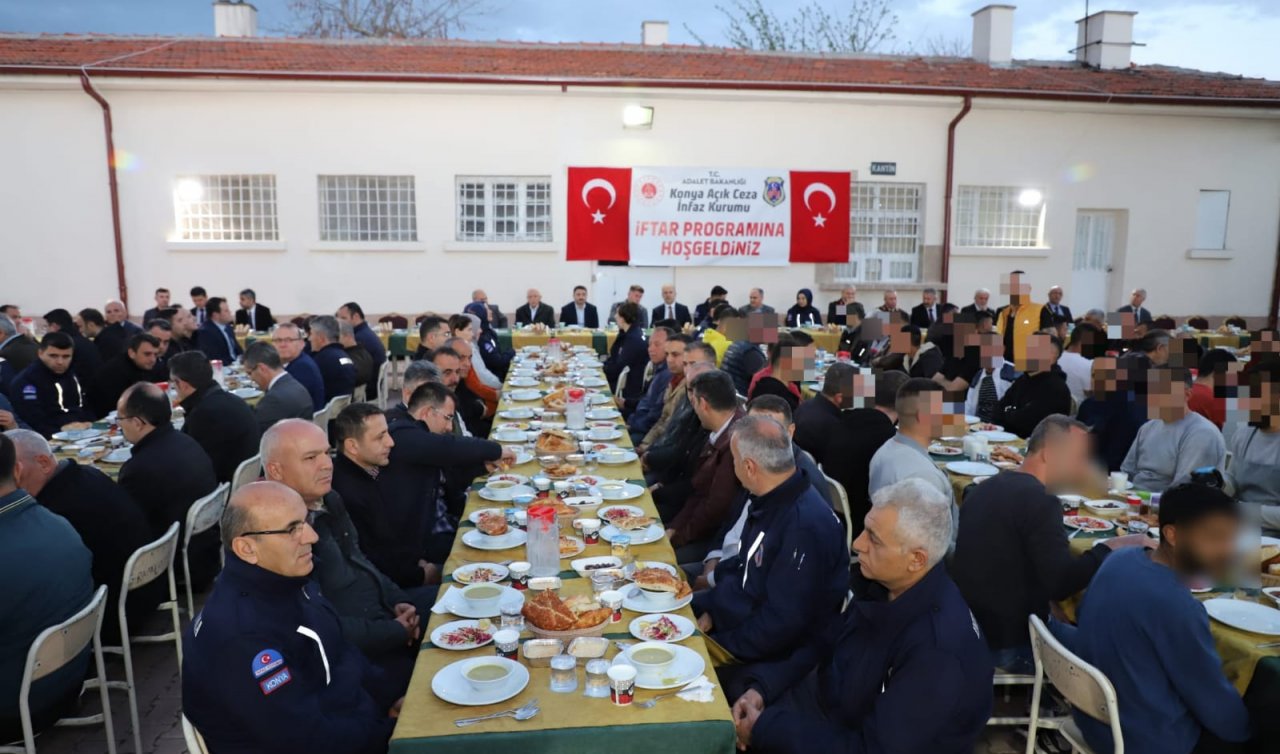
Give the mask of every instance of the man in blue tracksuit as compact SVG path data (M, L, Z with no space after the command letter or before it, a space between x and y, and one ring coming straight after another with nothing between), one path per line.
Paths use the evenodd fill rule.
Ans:
M312 570L311 548L317 539L301 496L281 483L257 482L241 488L228 504L221 522L222 540L228 552L226 564L203 610L184 633L183 711L214 752L295 752L349 754L384 752L402 701L356 647L343 638L337 614L309 576Z
M737 659L747 663L779 659L792 652L810 630L837 616L848 587L849 553L843 543L844 531L831 508L817 492L806 475L797 470L790 435L780 423L767 415L753 414L738 420L731 442L736 476L750 495L749 508L736 554L721 560L715 570L715 588L696 594L694 604L700 628Z
M12 378L9 387L9 396L17 415L31 427L47 438L68 424L90 422L96 418L85 397L84 390L70 367L74 351L74 343L69 334L53 331L42 338L37 354L38 358Z
M949 546L951 525L949 503L937 490L919 479L909 478L876 492L864 531L854 543L862 575L875 583L805 646L784 660L756 665L747 672L749 689L734 703L733 714L739 744L758 752L843 752L855 754L971 754L991 712L993 664L979 627L941 562Z

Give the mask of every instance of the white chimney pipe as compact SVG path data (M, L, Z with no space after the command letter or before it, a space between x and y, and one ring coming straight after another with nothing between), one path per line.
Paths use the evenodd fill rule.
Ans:
M1098 69L1126 69L1130 67L1133 43L1133 19L1137 12L1121 11L1100 11L1077 21L1077 35L1076 60Z
M215 37L257 37L257 9L251 4L237 0L219 0L213 3L215 27Z
M1010 66L1012 59L1013 27L1013 16L1017 6L1000 4L990 4L973 13L972 56L974 60L993 66Z
M660 46L668 43L669 35L669 24L665 21L643 21L642 26L641 43L646 46Z

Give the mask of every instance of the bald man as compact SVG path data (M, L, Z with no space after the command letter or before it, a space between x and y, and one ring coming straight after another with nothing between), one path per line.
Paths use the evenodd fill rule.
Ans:
M105 325L93 339L95 345L104 362L125 351L125 347L128 341L133 335L143 332L139 326L129 321L127 311L124 304L116 299L106 302L103 313Z
M527 290L526 303L516 309L515 318L515 326L523 326L536 323L541 323L552 329L555 325L555 312L552 306L543 302L540 290L533 288Z
M685 305L677 301L677 294L675 286L671 284L665 284L661 288L662 303L653 307L651 313L650 322L655 326L661 322L674 321L677 331L693 321L689 308Z
M299 494L280 482L256 482L239 489L225 508L221 522L222 541L227 552L226 565L205 606L184 633L183 711L214 751L384 752L403 699L343 634L343 625L312 575L318 535L308 523L308 508Z

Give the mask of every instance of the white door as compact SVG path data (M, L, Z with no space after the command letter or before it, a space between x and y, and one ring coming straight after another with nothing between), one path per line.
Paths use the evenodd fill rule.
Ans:
M1071 286L1065 301L1072 308L1073 316L1080 317L1091 308L1109 309L1108 296L1109 280L1113 265L1117 230L1116 213L1096 211L1079 211L1077 217Z

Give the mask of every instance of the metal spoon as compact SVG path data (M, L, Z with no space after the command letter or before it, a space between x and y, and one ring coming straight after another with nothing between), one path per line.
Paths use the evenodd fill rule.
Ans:
M511 717L518 721L526 720L535 716L540 711L537 698L521 707L477 717L456 719L454 724L458 727L465 727L479 722L506 717Z

